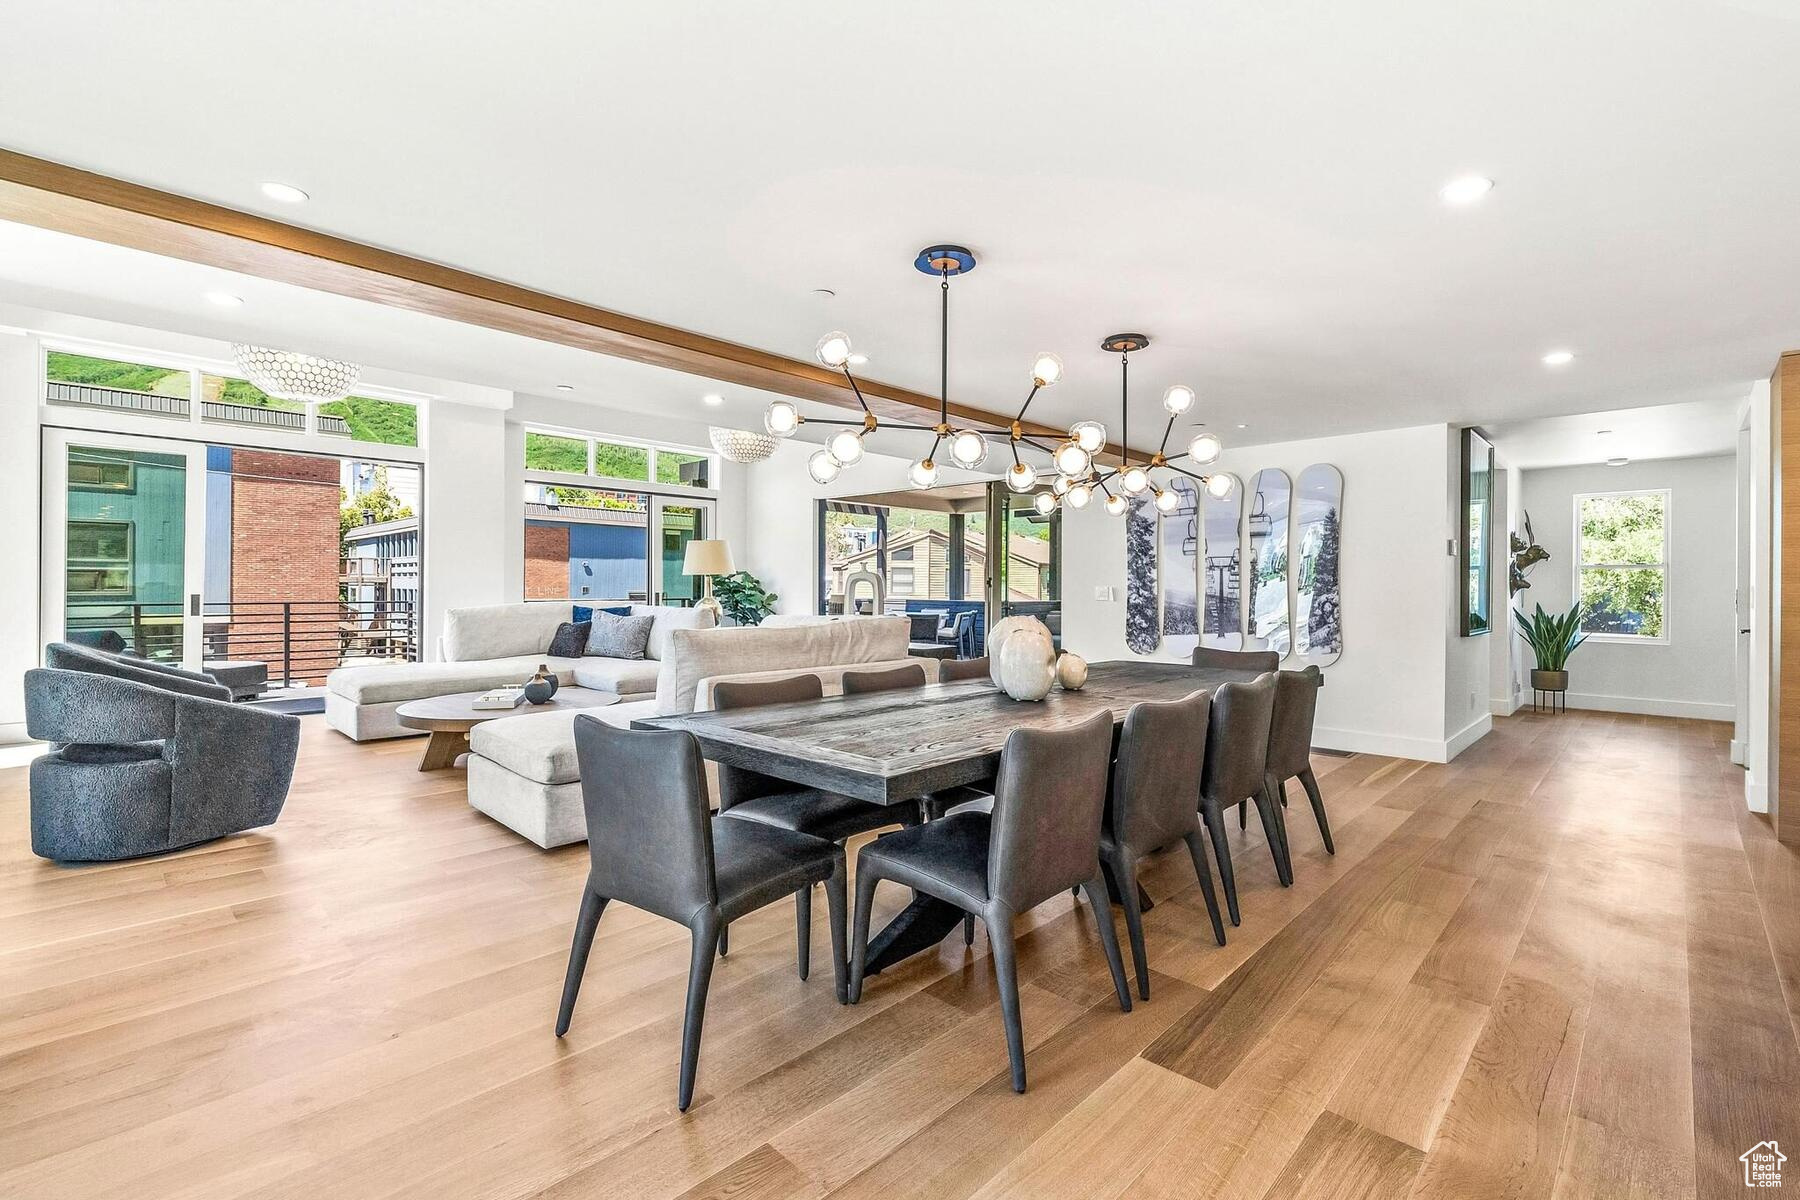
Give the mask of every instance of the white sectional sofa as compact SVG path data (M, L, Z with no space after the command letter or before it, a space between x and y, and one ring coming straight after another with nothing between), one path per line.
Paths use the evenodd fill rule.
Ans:
M783 678L803 671L820 676L826 696L840 694L842 677L847 671L880 669L920 662L932 682L937 678L937 661L908 657L909 621L902 616L746 628L672 629L653 697L588 711L599 720L622 728L643 717L711 710L713 685L721 681ZM585 840L586 833L573 733L577 712L522 715L482 723L471 730L467 791L470 805L544 848Z
M554 659L545 653L559 624L572 619L573 603L543 601L448 610L439 647L439 661L420 663L382 663L338 668L327 676L326 723L357 742L419 735L419 731L399 726L393 712L409 700L524 683L543 663L556 673L562 686L577 686L616 693L627 700L655 695L674 630L712 628L712 613L695 608L631 605L632 614L655 616L646 659L627 660L593 656Z

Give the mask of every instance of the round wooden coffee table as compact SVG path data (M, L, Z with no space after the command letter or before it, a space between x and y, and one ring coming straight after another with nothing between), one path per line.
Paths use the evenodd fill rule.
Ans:
M618 703L620 696L609 692L568 686L561 689L546 703L537 706L527 702L510 709L477 709L471 706L484 693L476 692L451 694L410 701L395 709L396 722L405 727L428 731L430 736L419 765L420 772L454 767L461 756L469 751L469 731L476 725L489 720L533 713L557 712L602 707Z

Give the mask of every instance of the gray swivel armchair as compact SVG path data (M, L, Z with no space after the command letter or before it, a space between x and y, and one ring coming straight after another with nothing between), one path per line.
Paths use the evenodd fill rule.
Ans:
M711 819L699 743L686 731L632 731L615 729L583 713L574 722L590 857L555 1030L559 1038L568 1031L595 932L608 902L616 900L690 928L692 944L678 1088L678 1107L686 1112L692 1097L707 994L719 936L730 921L794 894L805 896L815 883L825 883L830 906L835 981L839 1003L847 1002L844 922L846 898L845 863L843 848L823 839L757 822Z
M1087 894L1112 975L1121 1012L1131 1012L1131 1002L1099 860L1099 835L1113 735L1111 714L1102 712L1077 726L1060 730L1016 729L1003 746L993 813L966 811L889 835L863 847L859 852L850 985L850 1002L859 1002L867 958L870 919L876 883L885 878L980 916L987 929L1005 1027L1014 1091L1025 1091L1026 1077L1011 918L1074 886Z
M1128 710L1115 763L1100 842L1100 853L1117 883L1135 963L1139 997L1149 1000L1149 978L1136 873L1138 860L1178 841L1184 842L1191 857L1218 945L1225 945L1226 937L1207 862L1194 797L1205 759L1211 699L1203 690L1178 701L1137 703Z
M140 680L127 664L116 672L52 667L27 671L25 687L28 734L53 744L53 751L33 761L30 771L30 820L33 853L57 861L109 861L171 851L276 822L285 801L298 752L299 718L232 704L225 688L150 671ZM67 664L82 660L54 646L46 659Z

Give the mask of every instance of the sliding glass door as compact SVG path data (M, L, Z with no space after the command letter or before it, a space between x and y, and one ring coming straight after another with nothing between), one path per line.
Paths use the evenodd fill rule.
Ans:
M715 517L711 500L678 500L653 493L529 483L525 484L524 589L525 599L569 599L579 602L691 605L703 592L703 582L684 573L686 547L692 540L708 538Z
M202 649L201 595L205 566L206 448L196 444L100 433L46 429L44 448L42 612L44 641L69 640L122 647L149 658L198 670Z

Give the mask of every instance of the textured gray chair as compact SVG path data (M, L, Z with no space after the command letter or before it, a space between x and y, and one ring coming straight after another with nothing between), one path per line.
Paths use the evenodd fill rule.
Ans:
M790 895L807 895L814 883L825 882L831 909L835 984L839 1003L847 1002L844 932L846 893L843 849L825 840L753 822L710 820L703 764L697 740L685 731L636 732L609 727L588 714L579 714L574 725L590 857L556 1025L558 1038L568 1029L597 927L607 903L616 900L688 927L693 938L678 1088L678 1107L685 1112L691 1101L708 989L718 937L727 923Z
M232 697L231 689L209 673L191 671L127 654L116 654L84 645L58 642L47 644L45 651L45 666L52 669L88 672L145 684L170 692L229 701Z
M731 819L760 823L841 843L852 836L897 824L917 823L916 810L909 806L889 807L799 785L747 769L719 764L720 814ZM714 708L724 710L822 699L822 684L816 675L802 674L771 681L720 682L714 686ZM811 893L796 893L796 919L802 949L801 974L804 979L808 969L807 948L810 944ZM729 953L729 929L720 931L720 954ZM922 666L911 668L923 674Z
M1026 1080L1011 918L1072 887L1084 888L1109 962L1121 1011L1130 1012L1131 1002L1099 860L1099 839L1113 735L1111 715L1102 711L1081 724L1065 730L1014 730L1004 744L993 813L963 812L879 839L859 851L850 986L851 1002L860 1000L867 953L870 915L876 884L883 879L899 883L981 917L987 928L1005 1026L1014 1090L1023 1092Z
M1112 873L1124 909L1140 998L1149 999L1149 979L1135 866L1144 856L1178 841L1186 842L1218 944L1225 945L1226 937L1205 854L1194 797L1205 759L1211 698L1204 690L1178 701L1138 703L1127 712L1115 762L1100 843L1100 855Z
M1284 809L1287 804L1285 780L1297 777L1309 799L1327 853L1336 854L1321 794L1310 764L1311 746L1321 671L1317 665L1310 665L1303 671L1278 672L1265 775L1266 788ZM1240 828L1246 823L1245 806L1240 804Z
M1214 691L1198 807L1210 834L1233 926L1241 924L1235 883L1223 813L1229 807L1247 799L1256 802L1280 881L1284 886L1292 883L1286 859L1286 838L1281 813L1264 785L1264 779L1276 684L1276 673L1270 672L1247 684L1225 684Z
M194 684L177 678L170 686L94 671L44 668L27 671L25 682L27 734L53 744L53 750L31 762L30 813L32 849L38 856L58 861L109 861L171 851L276 822L287 796L298 751L300 720L295 717L232 704L222 688L216 698L177 690Z
M972 679L990 679L990 663L987 657L978 658L941 661L939 671L939 682L944 683L956 682Z
M845 695L857 695L924 686L927 681L924 667L919 664L908 664L888 669L869 671L846 671L842 677L842 690Z
M1274 651L1231 651L1201 647L1197 647L1192 653L1192 666L1200 667L1251 670L1261 672L1273 672L1279 669L1280 655Z

